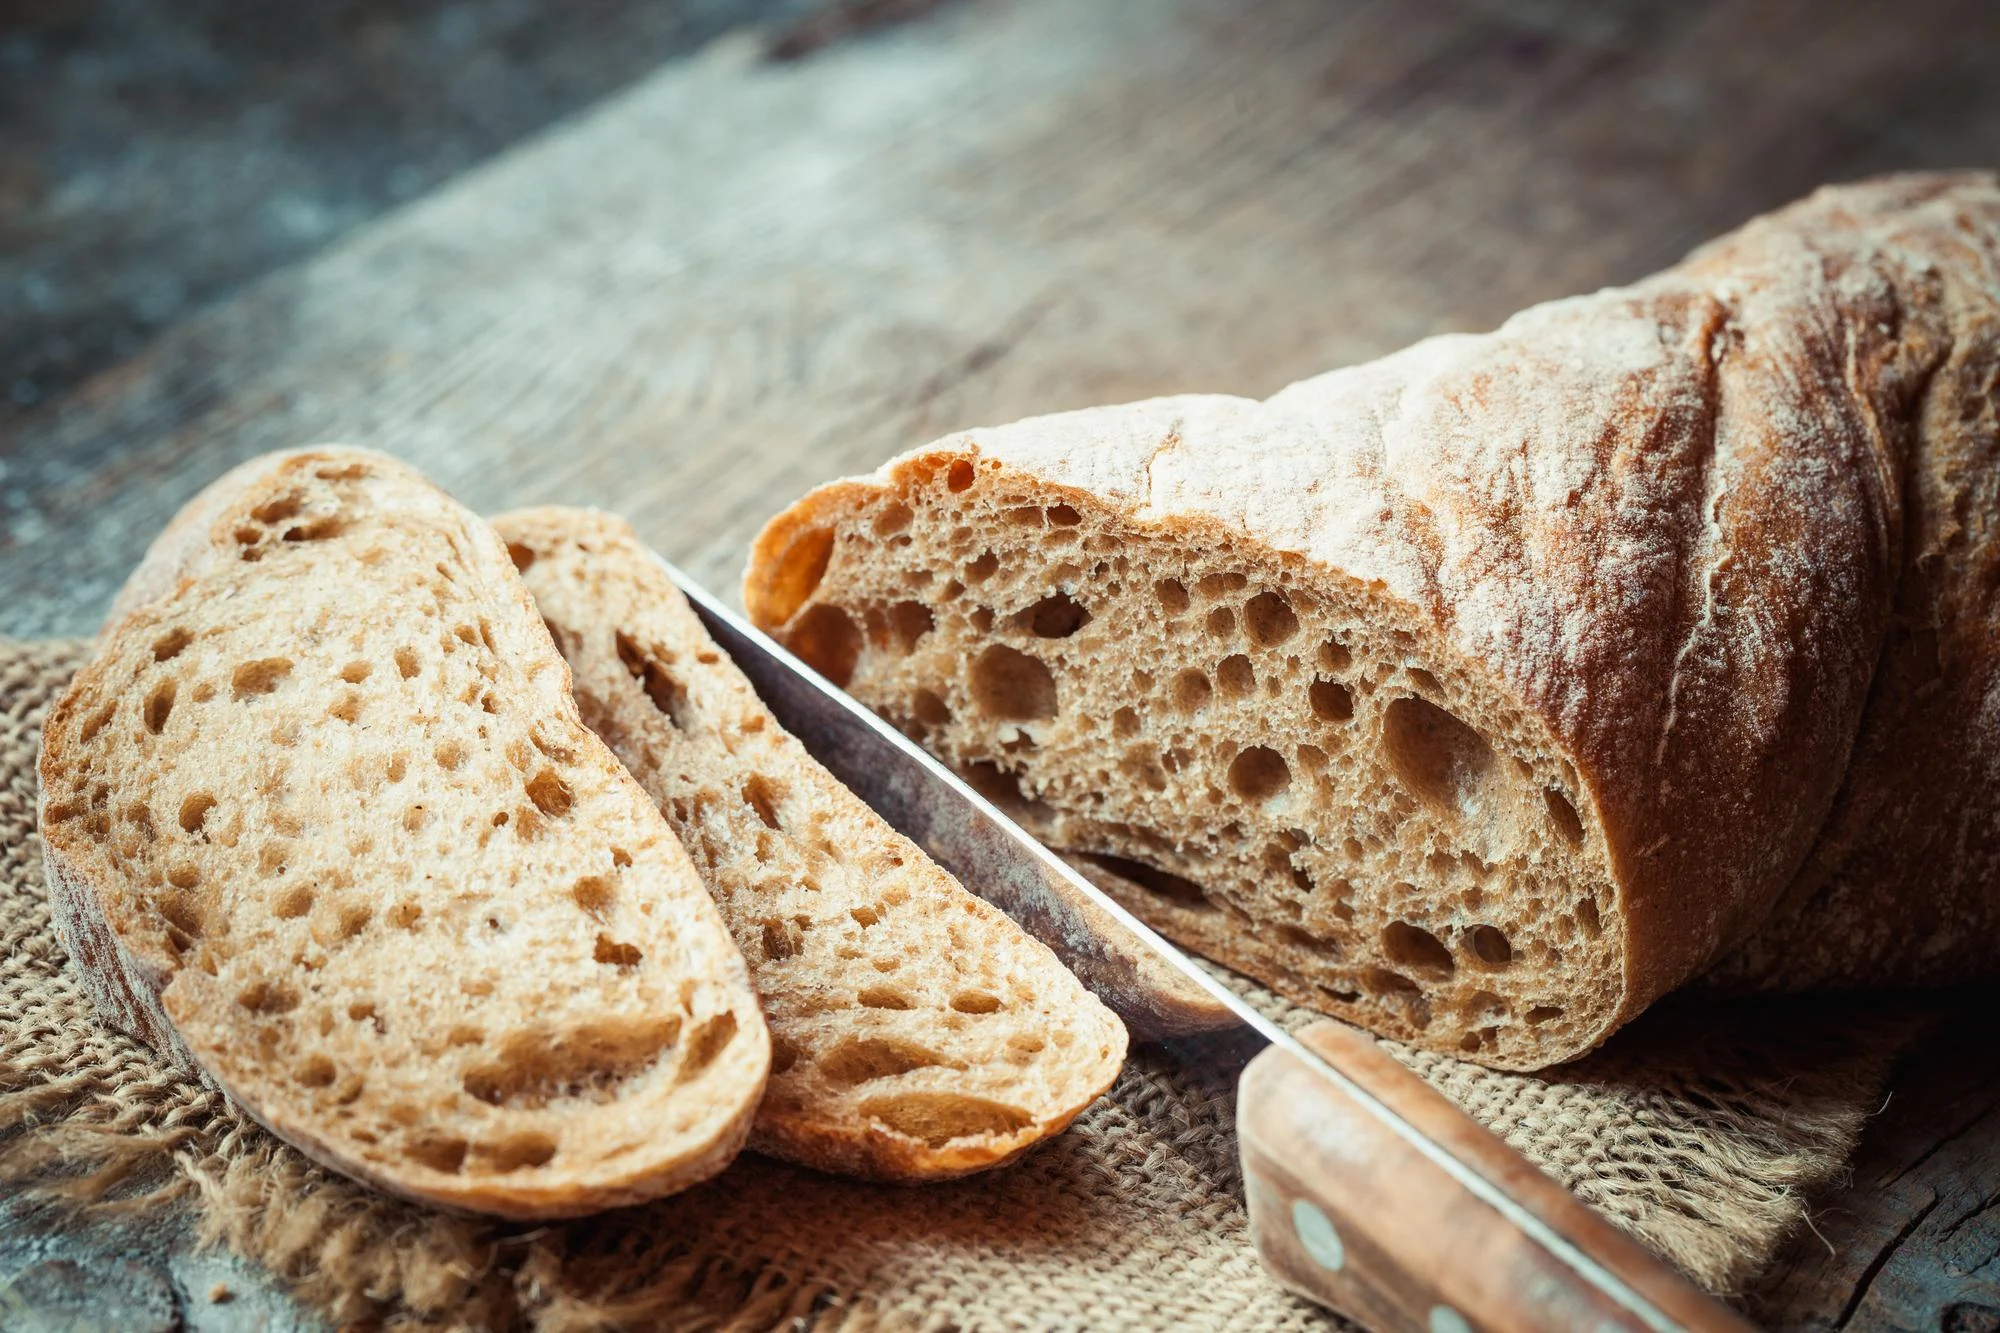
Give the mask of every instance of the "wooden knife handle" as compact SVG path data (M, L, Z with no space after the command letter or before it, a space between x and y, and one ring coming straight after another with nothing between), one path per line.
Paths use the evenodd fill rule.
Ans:
M1375 1330L1414 1329L1430 1332L1683 1329L1695 1333L1753 1328L1588 1208L1358 1031L1343 1024L1323 1021L1299 1033L1301 1042L1512 1201L1519 1214L1481 1194L1371 1112L1365 1102L1281 1047L1267 1048L1244 1071L1239 1089L1238 1131L1253 1240L1266 1267L1288 1287ZM1638 1299L1623 1302L1582 1271L1593 1265ZM1524 1214L1560 1238L1553 1247L1520 1225Z

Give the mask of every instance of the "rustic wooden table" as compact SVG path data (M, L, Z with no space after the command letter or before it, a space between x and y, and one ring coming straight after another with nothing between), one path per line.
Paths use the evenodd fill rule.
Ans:
M1528 302L1641 276L1708 236L1823 182L1900 168L2000 162L2000 8L1986 0L1587 3L1583 0L1165 0L1143 7L1061 0L962 0L913 23L776 61L753 36L725 40L167 333L142 354L0 433L0 632L35 635L89 630L150 537L195 488L236 460L268 448L334 438L409 456L475 508L558 500L612 506L712 587L733 589L749 535L806 487L956 426L1192 388L1252 393L1446 329L1486 327ZM1853 1184L1785 1256L1754 1310L1781 1328L2000 1329L2000 1043L1976 1015L1915 1064L1866 1142Z

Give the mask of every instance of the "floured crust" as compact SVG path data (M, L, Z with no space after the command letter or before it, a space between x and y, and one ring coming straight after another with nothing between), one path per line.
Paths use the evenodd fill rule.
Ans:
M662 1196L716 1172L742 1147L769 1063L769 1041L744 966L678 843L628 775L576 717L565 669L492 532L401 463L366 450L316 449L258 459L207 490L155 544L88 664L51 711L43 736L41 824L56 923L104 1016L227 1093L256 1119L321 1162L389 1191L448 1207L520 1217L561 1217Z
M968 499L995 485L1189 557L1227 561L1287 596L1369 607L1368 619L1409 636L1404 659L1443 683L1455 714L1512 730L1496 750L1567 767L1586 854L1577 869L1616 916L1614 993L1589 1026L1495 1050L1460 1046L1464 1025L1428 1030L1381 1008L1318 997L1318 1006L1494 1064L1542 1065L1576 1055L1735 946L1734 974L1760 986L1991 977L1996 954L1994 669L1984 588L1993 562L1996 249L2000 249L2000 192L1989 175L1902 177L1822 193L1751 225L1644 283L1532 308L1489 335L1436 337L1388 358L1295 384L1265 402L1197 395L1066 414L956 435L802 499L759 535L744 586L753 620L798 642L815 610L871 583L862 561L899 569L893 544L869 528L963 468ZM1180 936L1283 986L1305 955L1274 947L1279 923L1254 915ZM908 717L922 668L881 668L864 635L847 666L855 691L891 716ZM1031 750L995 761L1035 800L1058 778ZM1941 765L1913 751L1955 725L1968 735ZM1886 904L1926 925L1918 940L1884 928ZM1058 800L1044 828L1079 830L1079 810ZM1438 885L1438 939L1464 928ZM1158 865L1180 853L1097 847ZM1355 892L1377 895L1362 857Z
M581 713L635 774L689 849L751 966L771 1026L775 1053L772 1079L753 1132L751 1146L802 1164L872 1179L909 1182L947 1178L999 1165L1061 1130L1115 1079L1127 1044L1122 1024L1047 949L961 885L833 778L776 721L702 627L680 592L623 520L592 511L546 507L494 519L571 668Z

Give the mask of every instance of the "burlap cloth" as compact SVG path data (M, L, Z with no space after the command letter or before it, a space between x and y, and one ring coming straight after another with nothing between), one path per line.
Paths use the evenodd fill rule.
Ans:
M1136 1050L1117 1086L1062 1136L1010 1169L960 1183L912 1189L862 1186L746 1155L714 1181L659 1204L557 1226L508 1225L451 1217L384 1198L310 1164L197 1083L163 1068L146 1047L97 1024L50 929L34 820L34 759L42 711L81 658L81 643L0 643L0 1194L31 1194L52 1210L187 1207L201 1234L263 1264L333 1318L382 1327L771 1329L1326 1328L1332 1321L1267 1279L1248 1244L1234 1140L1232 1073L1190 1073L1154 1050ZM1924 1024L1919 1014L1816 1004L1663 1012L1626 1031L1598 1056L1542 1076L1503 1075L1426 1053L1398 1051L1417 1071L1557 1179L1711 1289L1729 1294L1754 1277L1781 1238L1804 1221L1806 1196L1838 1175L1895 1059Z

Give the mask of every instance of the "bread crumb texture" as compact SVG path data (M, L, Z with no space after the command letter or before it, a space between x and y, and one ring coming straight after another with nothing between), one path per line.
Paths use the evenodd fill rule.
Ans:
M1573 775L1513 735L1531 730L1474 675L1416 654L1406 618L1340 586L1312 586L1282 564L1133 529L1083 496L1061 496L994 462L959 459L823 531L838 538L809 605L791 620L792 649L965 771L984 793L1054 844L1082 851L1145 895L1129 905L1191 946L1286 983L1291 994L1406 1038L1449 1024L1462 1051L1504 1050L1520 1030L1592 1024L1616 1001L1616 903L1590 882L1591 841Z
M588 511L544 508L495 520L572 671L581 714L639 779L690 851L751 967L773 1033L774 1071L753 1135L753 1146L804 1164L882 1180L934 1179L992 1167L1063 1128L1115 1079L1127 1044L1123 1026L1045 947L962 886L828 774L783 730L712 640L663 569L621 520Z
M1179 941L1268 982L1294 1000L1394 1036L1504 1068L1535 1068L1576 1056L1722 954L1759 985L1964 980L1996 969L2000 738L1982 722L1968 744L1916 745L1991 710L2000 682L1988 611L2000 544L1978 538L2000 507L1992 384L2000 364L2000 192L1989 175L1905 177L1821 193L1636 286L1533 308L1486 336L1453 335L1290 387L1266 402L1198 395L1071 413L953 436L803 498L758 537L744 586L752 619L956 767L1050 843L1095 859L1133 908ZM1882 849L1909 844L1959 868L1946 877ZM1874 693L1875 664L1922 660Z
M329 1164L411 1197L514 1216L557 1216L657 1196L718 1170L741 1143L768 1067L768 1039L743 965L687 857L644 794L575 715L564 666L493 533L405 466L361 450L315 450L262 461L191 505L214 523L165 535L145 576L165 591L116 623L50 716L44 740L42 825L63 934L101 1007L127 1027L196 1065L271 1129Z

